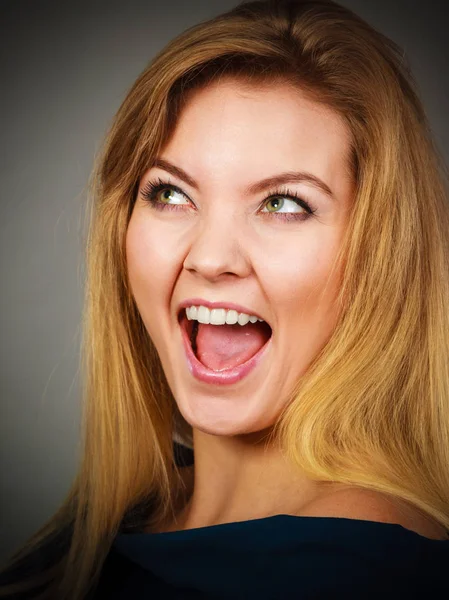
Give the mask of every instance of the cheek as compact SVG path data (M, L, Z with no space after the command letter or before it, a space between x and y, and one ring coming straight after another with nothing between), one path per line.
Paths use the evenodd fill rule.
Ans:
M126 238L126 257L130 281L133 293L137 296L143 293L160 294L166 286L174 267L174 258L172 250L168 247L166 237L161 234L160 228L134 215L129 222Z
M178 261L174 251L167 242L167 236L161 234L161 228L139 217L132 217L128 227L126 238L126 256L130 285L133 296L140 314L148 332L157 345L160 334L164 315L170 305L170 299L179 269Z
M313 313L321 316L329 311L333 312L333 303L337 289L338 274L337 270L331 273L334 259L338 249L338 243L333 239L325 239L317 234L309 239L302 238L301 244L291 245L286 252L265 262L263 269L264 273L263 277L277 312L280 308L287 314L299 314L305 311L308 317ZM317 243L318 238L322 243Z

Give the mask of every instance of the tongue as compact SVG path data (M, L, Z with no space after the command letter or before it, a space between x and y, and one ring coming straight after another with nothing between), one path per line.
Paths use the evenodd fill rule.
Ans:
M232 325L218 325L199 324L196 341L197 351L197 358L208 368L217 371L232 368L245 362L260 350L267 340L267 335L260 323L250 323L244 326L238 324Z

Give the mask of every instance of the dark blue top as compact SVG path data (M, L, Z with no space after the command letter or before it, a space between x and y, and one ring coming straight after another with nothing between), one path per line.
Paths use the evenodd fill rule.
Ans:
M265 518L180 531L157 533L121 533L116 537L103 569L100 583L94 598L113 600L220 598L237 600L326 599L364 600L449 598L449 540L430 540L399 525L343 518L278 515Z

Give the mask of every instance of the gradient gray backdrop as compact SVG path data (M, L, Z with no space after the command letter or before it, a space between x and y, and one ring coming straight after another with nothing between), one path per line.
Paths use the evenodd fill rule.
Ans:
M128 88L158 50L185 28L234 6L238 0L204 0L151 2L139 0L67 0L60 2L44 0L0 1L1 91L0 95L1 135L1 330L2 338L1 371L0 455L1 490L0 562L53 514L67 492L76 469L79 452L80 385L78 371L84 267L83 263L85 190L96 150ZM449 63L447 1L395 0L345 0L341 2L403 46L409 59L439 147L448 163L449 145L448 93L449 89Z

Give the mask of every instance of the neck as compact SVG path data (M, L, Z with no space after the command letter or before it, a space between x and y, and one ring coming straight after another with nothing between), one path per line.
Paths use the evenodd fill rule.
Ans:
M332 484L312 481L287 462L278 449L266 442L266 435L224 437L214 436L194 430L194 445L195 465L180 469L185 490L179 497L176 517L172 522L162 525L160 530L168 531L187 529L262 518L279 514L300 514L301 509L316 498L324 489L328 491Z

